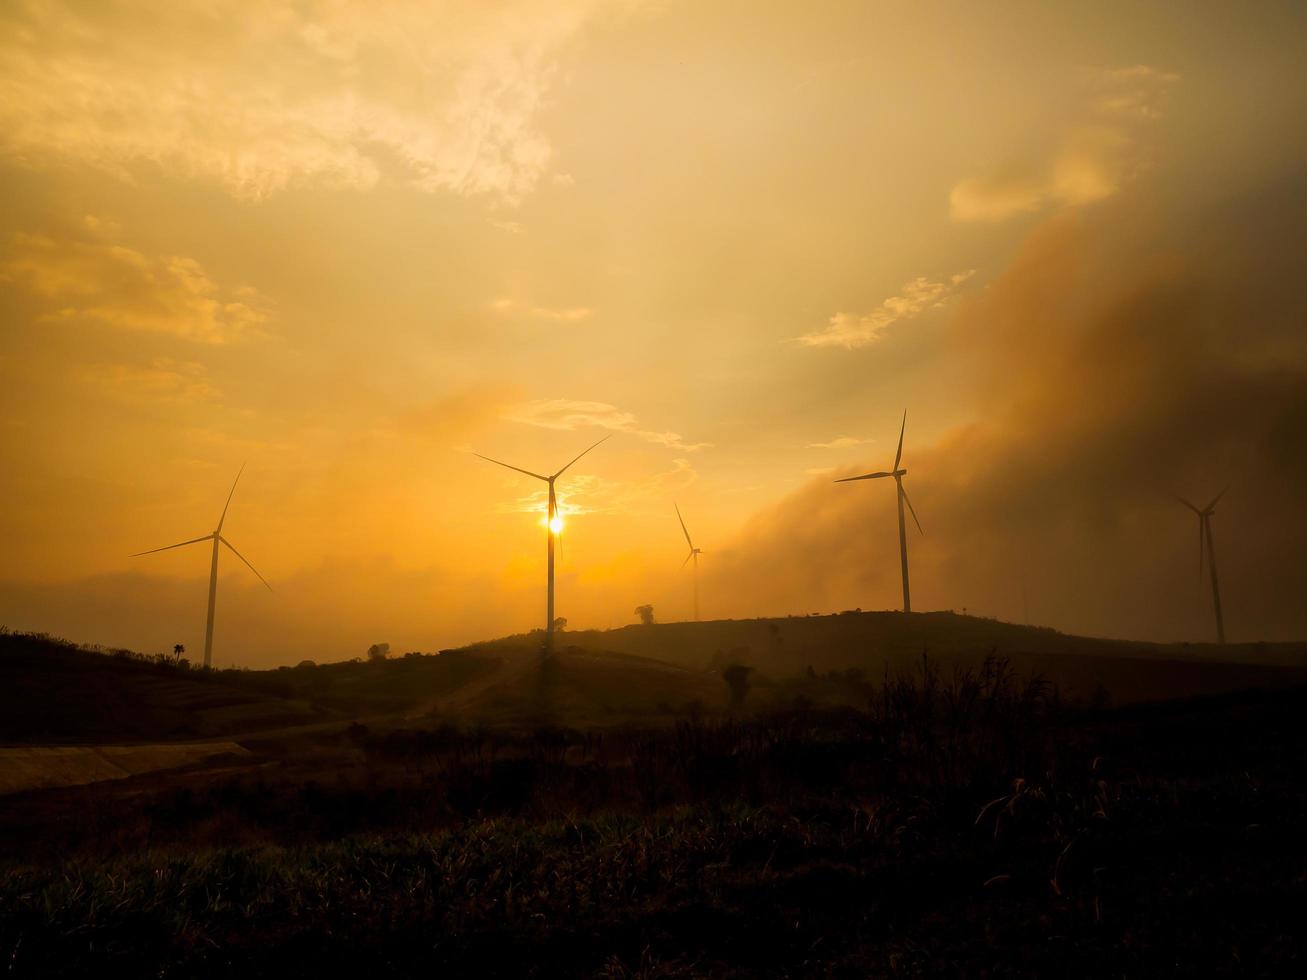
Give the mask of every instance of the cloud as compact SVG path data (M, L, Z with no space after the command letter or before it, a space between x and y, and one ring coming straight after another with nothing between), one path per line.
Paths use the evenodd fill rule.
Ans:
M844 435L826 442L807 443L805 448L831 449L849 448L854 446L868 444L876 440Z
M507 420L542 428L565 431L570 431L584 427L595 427L634 435L646 441L684 452L691 452L710 447L710 443L687 443L679 433L647 430L638 427L636 416L607 403L557 399L529 401L510 408L503 416Z
M208 401L219 393L211 383L204 365L191 361L180 361L169 358L155 358L145 365L114 364L89 366L80 371L85 379L114 397L130 401L147 401L179 404L183 403Z
M1020 621L1025 589L1034 621L1081 633L1165 640L1212 637L1210 596L1196 579L1193 518L1170 494L1208 498L1233 481L1214 522L1228 632L1239 639L1300 639L1306 630L1307 525L1298 518L1307 490L1307 346L1300 335L1307 308L1292 267L1306 199L1300 182L1241 202L1238 217L1226 204L1182 222L1143 224L1125 209L1094 216L1061 215L1040 225L1008 269L950 322L952 356L968 364L979 393L969 419L932 445L908 443L907 486L927 533L909 540L914 605L923 608L961 608ZM869 484L834 487L816 478L791 496L754 516L711 575L733 614L899 605L898 548L893 493Z
M152 165L178 177L215 180L238 198L259 198L301 183L364 190L389 177L424 190L488 196L512 204L533 190L549 166L553 150L537 120L563 52L588 25L612 9L600 0L523 0L506 4L438 5L416 0L363 6L322 0L252 0L219 6L163 0L85 4L54 1L8 5L0 19L0 152L30 164L73 160L130 178L141 165Z
M1169 98L1171 86L1180 81L1180 74L1161 70L1143 64L1098 72L1090 81L1096 92L1092 108L1101 115L1129 120L1155 120L1161 118Z
M918 277L904 284L899 294L885 299L877 310L867 314L859 315L840 312L832 316L824 328L796 338L803 345L815 347L840 347L851 349L867 346L879 340L886 329L896 323L914 318L927 310L940 307L956 292L959 286L973 275L975 270L967 270L942 280L932 280L926 277Z
M514 314L525 315L533 318L556 322L574 323L589 319L594 311L590 308L581 306L560 308L551 308L524 304L508 298L502 298L491 303L491 309L500 314L507 315Z
M962 180L951 190L949 199L951 215L955 220L996 222L1020 213L1033 212L1044 206L1049 194L1048 184L1040 179L1020 176L984 176Z
M516 390L510 386L496 383L482 383L446 393L422 404L408 407L388 420L390 429L400 435L435 442L447 442L451 439L468 437L486 427L498 418L504 404L516 395Z
M533 306L530 310L531 315L538 318L562 322L575 322L589 318L593 311L585 307L573 307L561 309L551 309Z
M1179 75L1142 65L1094 72L1086 83L1091 95L1079 121L1063 133L1049 158L1011 172L976 176L962 180L951 189L949 197L951 217L962 222L999 222L1019 214L1036 212L1049 207L1086 205L1113 196L1140 166L1139 143L1141 128L1162 118L1171 87L1179 80Z
M699 475L688 459L679 458L672 460L672 468L634 480L618 481L587 473L568 474L555 491L559 509L564 516L590 514L628 514L652 505L663 507L670 495L687 488L697 482ZM522 513L545 514L547 506L547 489L541 488L499 505L500 513Z
M639 499L663 500L671 493L686 489L697 482L699 475L689 460L682 458L672 459L672 470L663 471L636 483L631 493L634 498Z
M196 260L181 255L152 256L126 246L103 240L56 240L46 236L15 234L6 255L0 261L0 281L12 281L50 302L44 318L51 321L83 319L126 330L171 334L205 344L224 344L256 335L268 317L266 301L251 287L225 288L216 283ZM104 227L98 221L89 227Z

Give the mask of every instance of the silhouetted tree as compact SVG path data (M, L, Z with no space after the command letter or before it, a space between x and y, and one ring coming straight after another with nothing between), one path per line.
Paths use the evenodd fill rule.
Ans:
M730 691L732 710L742 707L749 690L749 676L753 668L737 664L733 664L722 671L722 676Z
M566 617L556 617L554 621L554 630L557 632L562 631L567 627L568 621Z
M369 662L377 662L384 661L388 656L390 651L390 647L389 643L380 643L369 646L367 653L367 658Z
M174 645L173 650L174 663L180 663L182 657L185 651L185 646L179 643Z
M652 604L647 604L638 606L634 609L634 613L639 617L643 625L653 625L655 621L654 618L654 608Z

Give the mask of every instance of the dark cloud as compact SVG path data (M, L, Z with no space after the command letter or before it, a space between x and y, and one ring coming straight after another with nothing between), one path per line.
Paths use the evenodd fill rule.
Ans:
M928 535L910 539L915 607L956 608L1020 620L1026 600L1034 621L1080 632L1162 639L1211 637L1209 596L1197 579L1196 519L1170 495L1207 499L1232 484L1213 521L1228 631L1233 639L1298 639L1307 633L1306 525L1300 508L1307 497L1307 310L1294 261L1304 216L1303 188L1280 188L1262 198L1231 203L1198 219L1151 221L1116 205L1094 216L1058 216L1035 230L1005 273L963 307L954 319L955 351L970 362L980 394L978 416L930 447L913 442L909 415L906 483ZM733 593L738 612L897 606L899 599L894 496L889 482L834 486L823 476L752 520L716 574L715 588Z

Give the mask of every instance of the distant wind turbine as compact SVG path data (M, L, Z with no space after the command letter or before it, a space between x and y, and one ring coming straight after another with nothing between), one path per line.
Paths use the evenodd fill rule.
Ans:
M548 486L548 506L546 527L548 544L547 559L547 600L546 647L552 647L555 620L554 611L555 600L554 563L555 536L560 533L562 525L561 519L557 515L557 509L555 491L555 481L568 469L580 459L610 437L611 433L589 447L556 472L547 476L522 469L478 453L473 454L482 459L545 482Z
M903 486L903 478L908 471L899 467L902 454L906 417L906 410L903 417L898 447L892 471L880 471L859 476L841 479L834 482L848 482L892 477L896 480L897 490L899 538L900 543L903 604L903 612L911 612L907 544L904 510L905 502L911 513L920 533L924 534L919 521Z
M215 613L219 544L225 545L248 567L271 592L270 585L244 556L240 554L230 542L221 535L225 517L237 483L244 468L242 464L225 504L215 531L210 534L184 542L135 554L129 557L142 556L206 541L212 541L211 571L208 596L208 605L203 665L206 669L212 666L212 647Z
M1186 499L1176 496L1178 500L1196 514L1199 519L1199 557L1198 574L1201 581L1205 560L1209 569L1219 645L1225 643L1224 627L1215 557L1211 520L1216 505L1229 488L1227 485L1205 508L1200 509Z
M689 548L689 552L681 568L693 560L693 580L694 614L695 622L699 621L699 596L697 572L698 564L698 557L703 551L694 546L683 518L679 510L679 506L673 503Z

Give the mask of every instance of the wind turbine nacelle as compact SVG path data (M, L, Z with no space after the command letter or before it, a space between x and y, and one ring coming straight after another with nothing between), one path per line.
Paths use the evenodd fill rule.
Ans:
M908 471L905 469L899 469L894 471L891 475L895 477L901 477L905 475Z

